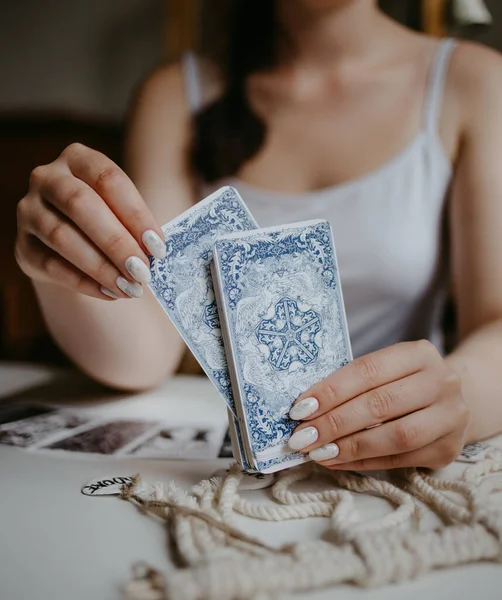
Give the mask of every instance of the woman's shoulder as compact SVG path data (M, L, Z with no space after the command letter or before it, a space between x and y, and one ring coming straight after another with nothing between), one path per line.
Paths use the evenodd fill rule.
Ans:
M180 60L167 64L161 65L148 75L137 89L128 118L125 152L126 164L129 173L141 193L160 222L165 222L189 207L192 200L192 185L186 150L190 144L191 134L191 115L187 103Z
M154 102L161 103L165 107L184 109L189 111L202 106L212 101L222 93L223 86L221 73L213 61L194 52L187 52L174 61L160 65L147 76L138 89L137 100L150 103ZM194 97L199 97L201 106L193 107Z
M499 108L502 104L502 54L495 50L474 42L457 40L449 62L444 95L443 105L448 110L443 110L443 128L448 131L448 123L451 130L455 132L455 156L461 147L461 141L473 133L487 126L486 121L493 118L498 112Z
M171 109L177 105L181 108L185 100L184 93L184 83L182 63L181 60L161 64L148 74L138 86L136 91L134 104L141 104L156 105L161 104L165 108L167 102Z
M452 57L449 72L449 80L452 87L457 93L460 99L464 99L466 103L482 100L486 95L498 90L502 94L502 54L496 50L475 42L458 40Z

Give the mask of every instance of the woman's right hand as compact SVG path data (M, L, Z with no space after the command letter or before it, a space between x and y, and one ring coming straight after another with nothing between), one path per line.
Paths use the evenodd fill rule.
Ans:
M148 254L160 259L165 256L165 244L162 232L133 183L119 167L104 155L80 144L72 144L51 164L35 168L31 175L28 193L18 204L18 232L15 251L18 263L23 271L35 281L53 283L92 297L108 300L142 296L143 287L150 279Z

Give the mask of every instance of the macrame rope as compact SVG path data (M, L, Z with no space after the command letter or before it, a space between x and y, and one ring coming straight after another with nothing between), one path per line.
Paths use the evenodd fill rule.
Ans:
M166 521L171 543L182 567L169 572L168 578L146 565L137 565L124 592L124 600L242 600L254 598L276 598L283 594L312 590L343 583L372 587L416 578L434 569L470 563L482 560L502 561L502 506L492 501L494 496L502 487L502 481L493 476L502 473L502 452L492 449L484 461L470 466L459 479L444 480L418 469L406 469L398 472L402 486L372 477L341 471L329 471L310 463L279 473L270 491L271 498L264 502L254 502L238 494L243 475L238 465L233 465L226 476L202 481L189 494L173 485L142 488L138 477L122 488L122 498L134 503L141 511L153 514ZM237 514L258 520L275 522L319 516L328 517L329 538L277 547L265 543L240 531L235 524ZM379 519L364 520L355 505L354 494L370 494L387 500L395 509ZM420 531L420 524L425 511L423 504L445 523L438 531ZM294 491L290 488L298 482L327 485L324 491Z

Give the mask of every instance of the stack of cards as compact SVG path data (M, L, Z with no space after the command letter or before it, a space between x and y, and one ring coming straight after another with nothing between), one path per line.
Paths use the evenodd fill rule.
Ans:
M329 223L319 220L260 230L237 192L226 186L163 227L168 256L163 260L152 259L152 291L227 404L229 411L229 426L234 456L245 470L266 473L280 470L307 461L307 455L289 450L287 442L297 423L288 418L288 413L296 398L308 388L348 362L352 358L332 233Z

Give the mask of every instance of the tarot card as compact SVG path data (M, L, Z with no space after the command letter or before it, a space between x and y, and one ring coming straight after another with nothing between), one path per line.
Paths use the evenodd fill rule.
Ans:
M228 432L233 454L234 457L244 470L252 472L255 470L246 458L246 454L241 434L238 420L236 416L228 409L228 423L229 427Z
M215 242L213 274L225 347L237 413L237 425L242 440L245 457L253 469L263 473L274 472L309 460L305 454L288 450L287 441L298 423L288 418L290 407L302 392L351 360L352 356L332 231L328 222L320 220L226 235Z
M235 416L235 409L222 340L218 315L210 272L213 245L218 236L232 232L257 229L256 223L236 190L230 187L224 187L162 227L166 240L167 257L162 260L151 258L151 280L150 288L209 378L221 394L230 410Z
M124 420L97 425L96 427L81 432L53 443L48 446L51 450L63 450L71 452L76 452L98 454L112 454L152 427L152 423L147 421L126 421Z
M128 454L138 457L201 460L216 459L218 456L226 428L208 428L203 424L199 426L189 425L170 425L166 424L159 430L154 430L150 436L143 440L135 447L129 450Z
M86 424L87 420L84 416L81 416L70 411L57 411L51 408L45 407L43 408L39 407L40 412L17 421L10 422L0 425L0 444L27 448L46 438L56 432L64 432L71 433L71 431L81 426ZM23 413L22 407L20 407L19 415L31 414L31 410Z

